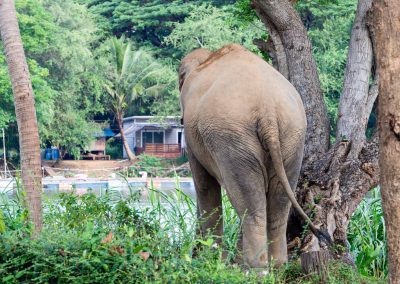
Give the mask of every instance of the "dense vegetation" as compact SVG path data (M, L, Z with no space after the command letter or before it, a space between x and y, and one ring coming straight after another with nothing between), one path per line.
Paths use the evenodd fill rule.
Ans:
M238 42L268 60L267 55L261 53L253 43L254 38L267 38L267 33L249 6L249 1L175 1L94 0L16 0L20 26L35 93L42 146L58 145L77 158L101 126L95 122L110 121L114 126L115 105L120 103L125 115L149 114L166 115L179 114L179 109L176 71L182 56L194 48L205 47L214 50L229 42ZM222 249L214 246L212 236L206 241L195 238L192 222L196 216L194 205L188 197L177 191L176 195L160 200L161 192L152 196L152 202L148 207L140 203L135 195L121 201L114 193L98 198L90 194L81 197L66 195L48 201L44 210L45 228L41 237L33 241L27 238L31 232L25 225L27 221L26 212L23 208L21 191L15 200L1 194L0 227L0 282L8 283L73 282L124 282L128 279L135 279L139 282L217 282L240 283L247 282L286 283L302 281L318 282L318 277L302 275L296 261L278 270L271 270L269 275L261 279L253 271L245 275L239 267L221 260ZM327 4L322 1L298 1L297 8L309 32L324 94L333 128L336 121L338 100L341 93L349 38L356 5L356 0L342 0ZM363 202L353 217L349 232L350 248L362 277L349 268L334 264L329 273L330 283L369 283L384 279L387 273L386 240L379 194L375 191L373 196ZM19 152L12 94L3 53L0 53L0 127L6 128L9 154ZM225 212L226 222L224 246L231 260L234 255L238 228L238 219L225 199ZM114 57L113 42L130 47L132 56L128 65L136 82L125 81L116 75L120 61ZM150 172L162 166L157 160L140 161L137 166ZM192 258L193 247L202 246L196 258ZM115 96L115 90L130 89L122 96ZM145 67L151 66L147 74L140 74ZM139 170L133 170L129 175L136 175Z
M60 146L75 157L87 146L101 125L94 123L107 121L113 123L114 116L110 106L110 97L105 87L112 77L112 52L109 47L111 38L124 36L130 42L133 53L140 51L148 61L139 64L148 64L149 60L160 70L149 85L142 85L127 107L125 115L146 114L170 115L179 114L176 68L182 56L194 48L205 47L214 50L229 42L240 43L263 56L252 42L255 38L267 38L266 30L249 7L249 1L245 0L235 3L229 0L201 1L148 1L144 3L132 0L16 0L21 31L32 77L42 144ZM309 32L318 66L321 81L331 120L335 126L338 99L341 93L348 42L356 4L356 0L345 0L327 4L322 1L299 1L297 7ZM3 54L0 52L0 91L2 95L0 115L0 128L6 128L9 154L18 152L18 144L12 94Z
M270 269L269 274L260 277L255 270L244 273L242 268L231 262L236 253L235 246L238 238L239 220L232 207L224 195L224 216L225 222L224 241L221 247L216 245L212 235L204 239L196 238L194 232L196 210L194 201L178 189L170 195L151 189L142 192L148 193L148 201L143 203L138 192L133 190L125 193L122 200L120 193L112 190L99 196L91 193L80 196L70 193L51 198L45 202L44 219L45 226L40 238L33 240L29 238L30 230L26 228L26 211L22 208L22 194L18 189L16 198L11 199L5 194L0 194L0 204L4 215L0 220L0 282L5 283L252 283L298 283L299 279L304 283L321 283L318 275L303 275L298 262L294 261L279 269ZM360 273L369 277L361 276L350 267L334 262L329 266L327 283L374 283L383 282L386 271L386 257L381 246L384 241L381 227L372 231L370 225L383 217L380 208L380 199L378 195L369 202L365 202L355 214L350 231L352 252L357 255L357 263ZM225 261L222 256L224 249L228 253ZM370 250L380 252L372 257ZM196 248L196 257L191 256Z

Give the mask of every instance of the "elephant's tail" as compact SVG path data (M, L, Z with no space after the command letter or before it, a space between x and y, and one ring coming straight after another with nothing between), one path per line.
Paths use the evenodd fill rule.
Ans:
M289 183L283 164L283 160L282 155L279 138L279 134L277 136L275 131L273 136L271 131L263 131L260 136L263 140L263 144L265 148L269 149L269 151L273 165L277 175L283 186L286 193L294 208L307 223L309 227L313 234L317 237L319 241L325 242L327 245L332 244L332 240L329 234L321 230L316 227L308 216L301 207L297 201ZM269 127L271 130L271 122L268 123ZM272 128L279 129L276 124L276 128L272 126Z

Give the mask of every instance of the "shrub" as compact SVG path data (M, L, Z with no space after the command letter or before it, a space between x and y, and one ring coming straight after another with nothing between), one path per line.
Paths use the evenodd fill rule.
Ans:
M247 271L229 261L234 257L238 230L240 226L237 216L226 196L223 196L224 216L225 222L223 247L215 247L215 237L211 235L203 239L196 238L195 231L196 208L194 200L178 189L169 194L150 188L148 192L148 202L144 203L138 193L131 192L126 196L121 196L119 192L110 191L98 197L91 193L80 196L72 194L61 194L56 198L46 199L44 211L44 228L42 234L35 240L29 239L29 228L25 230L23 210L14 210L21 207L21 203L6 203L7 196L2 195L2 211L7 213L5 232L0 234L0 283L6 283L299 283L320 283L321 279L316 275L304 275L297 261L293 261L279 269L270 268L270 274L261 277L253 270ZM326 283L371 283L375 280L361 277L351 268L338 263L331 263ZM224 248L228 253L228 260L222 258ZM193 257L193 250L196 246L196 257ZM12 210L6 209L11 206Z
M384 279L387 275L387 252L386 233L379 187L370 192L367 196L360 204L359 206L352 216L348 232L348 238L351 251L355 258L357 267L360 273L364 275L373 276L380 279Z

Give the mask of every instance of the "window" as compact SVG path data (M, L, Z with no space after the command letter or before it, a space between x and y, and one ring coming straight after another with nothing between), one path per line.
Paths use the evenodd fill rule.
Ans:
M182 133L180 130L178 133L178 137L177 141L178 139L178 144L181 144L182 142Z
M145 144L148 143L163 144L164 142L164 132L162 131L142 131L142 147L145 147Z

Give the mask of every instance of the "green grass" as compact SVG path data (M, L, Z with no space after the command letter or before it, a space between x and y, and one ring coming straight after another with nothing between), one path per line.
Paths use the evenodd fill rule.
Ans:
M16 198L12 199L0 194L0 202L5 230L0 236L0 283L300 283L321 283L317 275L303 275L298 261L293 261L279 269L270 269L269 274L261 276L255 271L247 271L229 261L236 253L235 248L240 224L235 212L224 195L224 241L222 247L215 247L213 235L201 240L195 237L196 206L194 201L178 189L169 195L153 189L149 189L149 203L141 203L138 194L132 191L127 197L121 199L118 192L112 190L100 197L90 193L82 196L70 194L61 194L58 198L45 200L44 221L44 230L38 239L32 241L29 237L30 230L25 225L27 217L25 211L21 209L23 195L19 192ZM326 283L378 283L377 279L364 277L349 267L333 262L329 268ZM222 259L223 247L228 253L228 260ZM192 257L194 246L199 248L196 257ZM375 275L368 270L367 275ZM369 210L367 205L363 210ZM365 251L360 250L359 255Z
M388 274L387 265L386 232L382 208L380 192L378 188L376 188L362 201L357 209L354 213L351 220L348 232L348 238L350 245L350 249L355 258L356 264L359 272L363 275L373 276L379 279L384 279Z

